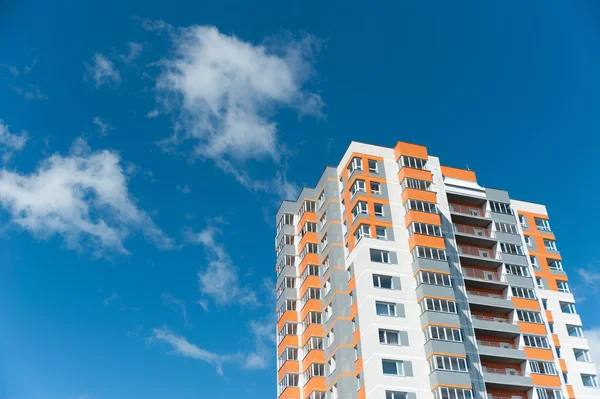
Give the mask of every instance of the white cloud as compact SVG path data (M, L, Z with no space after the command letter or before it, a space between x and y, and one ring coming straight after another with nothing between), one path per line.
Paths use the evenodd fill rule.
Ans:
M197 273L200 293L209 297L215 302L220 305L225 305L236 303L244 305L255 304L258 302L257 297L255 292L248 288L240 285L239 273L238 269L233 263L229 255L222 244L216 241L216 236L221 231L214 227L208 227L197 234L189 230L187 236L188 242L199 244L204 247L208 260L208 264Z
M185 185L178 185L177 184L176 189L184 194L188 194L191 193L191 190L189 185L187 184Z
M151 111L146 114L146 117L150 119L155 118L159 115L159 111L155 109Z
M3 68L7 69L13 76L18 76L20 73L17 67L5 64L0 64L0 67Z
M166 291L160 294L164 304L170 306L173 310L181 315L184 321L185 327L192 327L188 320L186 304L181 300L175 297L170 293L171 292Z
M110 305L113 302L119 299L121 297L115 292L114 291L111 295L103 299L103 304L106 306Z
M10 84L9 87L14 90L16 94L22 97L26 100L47 100L48 96L40 90L38 86L31 84L29 84L26 89L19 87Z
M112 128L106 121L99 117L94 117L92 120L93 124L97 126L101 135L102 136L106 136L108 130L112 130Z
M175 52L173 57L161 60L162 72L156 82L158 102L175 115L176 133L158 144L169 151L191 140L192 156L214 160L219 167L250 189L271 191L273 181L255 182L239 165L249 160L271 160L278 164L287 151L279 140L277 125L271 118L274 110L281 107L294 109L301 114L321 115L323 103L319 95L308 91L303 87L312 72L311 57L320 43L309 35L298 41L289 40L275 44L256 45L242 40L234 36L222 34L214 26L193 26L173 33Z
M585 330L584 335L586 338L590 347L591 357L594 362L596 366L596 370L600 372L600 328L592 328L594 329Z
M578 279L577 283L570 283L571 291L579 304L591 298L600 303L600 272L596 271L600 263L596 260L587 265L587 267L577 269Z
M94 54L92 66L86 63L86 78L90 78L94 80L96 88L98 88L103 85L112 83L117 84L120 82L120 75L118 70L116 70L113 63L101 53Z
M92 152L84 140L79 139L74 142L70 153L65 156L55 154L43 161L33 173L22 174L4 169L0 170L0 205L10 214L12 222L27 230L37 237L46 238L57 235L63 238L68 248L78 250L88 247L99 254L105 251L114 251L124 254L128 253L123 244L125 239L133 233L139 231L153 244L164 249L173 248L173 242L163 231L156 226L149 215L143 210L139 208L128 190L128 180L122 169L119 154L107 150Z
M158 340L168 343L172 347L173 351L171 354L179 355L204 361L215 366L218 374L223 376L223 371L222 367L224 363L240 360L240 355L221 355L201 348L189 342L185 337L176 335L167 329L163 328L155 328L153 331L153 335L150 339L151 341Z
M134 60L138 58L141 53L143 49L143 45L139 43L132 42L128 42L128 51L127 55L123 54L120 54L119 57L125 64L131 64Z
M9 127L0 118L0 150L2 157L3 162L9 161L15 151L19 151L24 148L28 140L28 136L26 132L22 131L18 134L10 132Z
M264 369L268 367L272 357L272 350L276 345L276 336L274 327L275 320L268 318L265 320L255 321L251 321L249 326L251 334L254 340L254 350L246 355L244 367L250 369Z

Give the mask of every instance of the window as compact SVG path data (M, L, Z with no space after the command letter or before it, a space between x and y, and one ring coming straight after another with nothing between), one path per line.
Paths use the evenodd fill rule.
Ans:
M524 235L524 239L525 243L529 249L533 247L533 242L530 236Z
M548 219L534 218L537 230L542 231L549 232L551 231Z
M394 360L382 359L382 363L383 373L385 375L389 375L404 376L404 368L403 363L402 361Z
M326 338L328 347L332 345L332 344L335 340L335 336L334 329L332 329L326 334Z
M277 235L283 227L285 225L293 225L294 221L294 215L292 214L284 213L280 219L277 225Z
M570 384L568 376L568 373L564 372L562 374L564 383L566 384Z
M360 192L366 193L366 185L364 180L359 180L357 179L351 187L350 190L352 196L353 196Z
M574 347L573 352L574 350L574 355L577 361L584 362L591 362L591 359L589 354L589 350L583 349L575 349Z
M311 232L317 232L317 224L313 222L306 222L303 226L301 230L301 239L306 233Z
M507 253L520 255L524 255L524 253L522 247L523 246L507 243L500 243L500 248L503 253Z
M371 234L370 230L370 226L366 224L361 224L357 229L355 232L355 238L357 242L364 237L370 238Z
M529 258L530 262L533 267L538 268L539 266L538 261L537 263L537 258L534 256L530 255Z
M451 280L449 274L444 274L424 271L420 271L418 275L418 279L419 283L443 286L452 286Z
M304 356L305 356L312 350L322 350L324 349L323 338L321 337L310 337L309 339L303 348Z
M457 313L456 304L454 301L441 299L431 298L424 298L420 303L422 311L433 311L447 313Z
M305 399L326 399L326 392L324 391L314 391Z
M329 375L331 375L336 368L336 362L335 355L333 355L329 360L327 364L328 364L329 368ZM336 389L337 391L337 388Z
M543 348L547 349L549 348L549 344L547 339L548 338L543 336L527 335L523 335L523 341L525 346L537 348Z
M377 194L377 195L381 194L381 186L379 182L370 182L370 190L372 194Z
M542 321L541 314L538 312L529 311L521 310L517 310L517 317L519 321L524 322L535 323L540 324L544 323Z
M523 215L519 214L518 217L519 223L523 228L527 228L527 224L526 217Z
M563 399L562 391L559 389L554 390L550 389L542 388L536 388L537 396L538 394L538 399Z
M359 356L358 345L356 346L354 346L354 357L355 361L358 360Z
M328 244L328 236L326 232L321 240L321 250L325 249Z
M396 315L396 304L392 303L382 302L377 301L376 304L376 311L377 315L395 317Z
M279 381L278 388L278 395L279 395L288 387L298 387L299 385L299 374L287 374Z
M416 158L405 156L401 156L400 161L401 161L401 165L404 166L411 168L418 169L425 169L425 167L427 160Z
M306 371L305 370L304 377L304 381L305 385L308 381L308 380L314 376L320 377L324 377L325 375L324 368L325 364L316 363L312 363Z
M376 227L376 235L377 239L383 240L387 240L387 230L385 227L377 226Z
M428 181L411 178L404 178L401 183L401 187L403 192L406 188L410 188L412 189L428 191L429 190L432 183Z
M529 360L529 364L531 369L532 374L533 373L539 374L556 375L557 373L554 363L550 362L537 361L533 360Z
M548 310L547 299L542 299L542 306L544 310Z
M570 292L568 285L569 284L565 281L558 281L558 280L556 281L558 289L559 292L568 293Z
M399 331L387 330L385 330L379 329L379 340L381 344L394 345L400 345L399 335Z
M323 206L325 199L325 194L324 190L322 191L321 191L317 199L317 208L319 209Z
M529 272L528 267L509 264L505 264L505 266L507 274L518 276L527 277L529 277Z
M445 250L434 248L424 247L420 246L416 246L412 251L412 253L414 258L423 258L436 260L447 261Z
M372 173L378 173L378 164L376 160L368 160L368 164L369 172Z
M583 337L583 331L581 327L582 326L568 325L566 326L568 334L568 335L572 337Z
M421 223L417 222L412 222L409 227L409 233L410 235L414 234L418 234L434 236L441 237L442 235L441 228L440 226Z
M374 206L374 212L376 216L383 217L384 215L384 208L382 204L379 204L375 203Z
M548 322L548 327L550 331L550 332L554 334L555 332L554 327L554 323L552 322Z
M407 399L407 393L403 392L393 391L386 391L385 394L385 399Z
M323 229L327 222L327 212L325 211L321 217L319 221L318 226L319 229Z
M559 347L555 347L556 354L558 359L562 358L561 348Z
M350 163L348 167L349 173L351 174L356 170L363 170L362 165L362 159L358 157L354 157Z
M438 326L428 326L425 330L425 334L427 342L430 339L447 341L463 342L464 340L462 330L455 328L444 327Z
M312 324L323 324L322 317L322 313L320 312L309 312L307 316L305 317L303 321L303 325L304 329L305 329Z
M574 303L560 302L561 311L564 313L571 314L577 314Z
M532 289L520 287L517 287L513 286L512 288L511 286L512 294L515 297L527 299L536 299L536 297L535 293Z
M296 323L285 323L281 330L278 333L278 344L288 335L298 335L298 324Z
M561 271L563 271L563 267L561 262L560 260L550 259L548 257L547 262L550 270Z
M278 361L278 369L288 360L298 361L298 348L294 348L288 347L289 348L285 348L281 355L279 356Z
M430 357L429 361L430 365L432 371L437 370L441 370L463 372L468 372L467 363L465 358L454 357L450 356L441 356L435 355Z
M584 386L586 387L597 388L599 387L596 375L581 374L582 381Z
M358 201L352 211L353 217L355 218L360 214L367 214L368 216L368 207L366 202L362 201Z
M331 289L331 278L328 278L325 282L323 286L323 295L324 297L327 296Z
M512 208L511 210L510 205L511 204L492 201L490 201L490 208L492 212L506 214L512 214Z
M389 289L393 289L393 278L390 276L380 275L374 274L373 277L373 283L374 287L381 288Z
M390 255L389 251L378 250L374 249L370 249L370 257L371 261L376 262L385 263L389 263L391 262L390 257Z
M296 311L297 309L297 301L295 300L285 300L285 301L278 310L278 319L280 319L286 311Z
M546 250L553 251L557 251L557 249L555 241L553 240L544 239L544 245Z
M499 222L495 222L495 226L497 231L499 231L503 233L514 234L518 234L518 229L516 225L508 223Z
M414 210L422 212L433 213L437 213L437 209L436 204L417 200L410 199L404 203L406 213L410 210Z
M545 289L545 287L542 278L538 277L535 278L537 288L541 289Z
M473 399L473 395L471 390L467 389L456 388L448 387L438 387L434 393L435 399Z

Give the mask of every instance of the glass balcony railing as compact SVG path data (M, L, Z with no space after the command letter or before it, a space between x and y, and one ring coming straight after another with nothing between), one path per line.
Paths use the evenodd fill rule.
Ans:
M460 254L473 256L485 258L495 259L496 255L493 250L484 248L472 247L464 245L458 245L458 251Z
M516 345L508 343L503 342L483 341L477 341L478 345L489 347L501 348L506 349L519 349Z
M452 212L471 216L488 218L492 215L489 211L485 212L483 208L472 206L456 204L449 204L450 210Z
M460 224L453 224L453 229L455 233L459 233L488 238L493 237L493 233L490 229L486 229L478 227Z
M515 376L528 376L528 373L524 373L521 371L516 370L512 369L492 368L484 368L484 372L486 373L495 374L510 375Z
M500 277L497 272L490 271L486 271L482 270L463 267L462 269L463 275L468 277L491 281L495 281L498 282L502 281L506 281L506 277Z
M472 318L478 320L487 321L505 324L516 324L509 320L501 317L495 317L487 316L472 314Z
M499 294L486 292L474 291L467 290L467 293L470 295L480 296L483 297L499 299L507 299L503 296L505 295Z

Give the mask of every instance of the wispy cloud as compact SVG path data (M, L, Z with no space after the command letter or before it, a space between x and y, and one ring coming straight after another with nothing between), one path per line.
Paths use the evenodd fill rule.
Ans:
M201 360L215 366L218 374L223 376L223 363L238 361L242 356L237 354L227 355L218 354L201 348L191 343L183 336L176 335L166 328L154 328L149 342L156 341L161 341L170 345L173 351L170 354L178 355Z
M103 300L103 304L106 306L110 305L112 303L120 298L120 296L115 292L114 292L109 296L104 298Z
M598 266L600 266L600 261L597 260L592 262L586 267L576 269L579 281L575 283L570 283L571 290L578 303L581 303L591 298L600 303L600 271L598 271Z
M11 133L8 125L4 123L2 119L0 119L0 151L2 158L3 162L8 162L16 151L21 151L25 146L28 140L28 136L26 132L22 131L19 133Z
M106 121L99 117L95 117L92 119L92 123L97 126L98 129L101 136L106 136L108 130L112 130L112 127Z
M258 301L256 293L250 288L241 286L239 276L239 270L233 263L231 258L223 244L217 241L215 237L222 232L215 227L208 227L197 233L190 231L187 232L187 241L190 243L195 243L203 246L209 263L197 273L198 279L199 289L202 294L210 298L219 305L228 305L233 303L237 303L243 305L256 304Z
M254 350L248 353L245 358L244 367L250 369L264 369L269 366L272 356L272 350L276 345L276 337L274 328L275 320L271 318L268 318L264 320L255 320L250 322L249 328L254 341Z
M600 371L600 327L597 327L584 331L584 335L588 342L591 354L591 357L594 362L596 366L597 371Z
M212 159L219 168L253 191L272 191L273 187L283 186L279 193L287 196L296 189L281 173L271 179L255 181L242 166L249 160L270 160L281 166L288 151L279 139L277 126L271 117L276 108L292 108L302 115L307 114L321 116L323 104L320 95L305 89L306 83L313 72L312 59L320 46L320 40L308 35L296 40L288 38L257 45L220 32L216 28L208 26L193 26L188 28L171 31L175 49L173 57L161 60L162 72L156 82L157 102L174 115L176 128L175 134L158 143L163 150L173 152L175 148L192 148L188 153L192 158ZM150 29L159 29L163 25L155 22Z
M176 313L180 314L184 321L184 325L188 328L192 326L188 320L187 309L185 303L181 300L175 297L170 293L170 292L166 291L160 294L164 304L170 306Z
M7 70L14 76L19 76L20 73L17 67L5 64L0 64L0 68L3 68Z
M158 110L157 111L156 109L151 111L146 114L146 117L150 119L155 118L160 114Z
M177 184L176 189L184 194L188 194L191 193L191 190L189 185L187 184L183 185L178 185Z
M47 100L48 96L40 90L38 86L30 84L25 88L15 86L11 84L8 86L18 95L26 100Z
M128 42L128 53L126 54L119 54L119 57L123 63L128 64L130 64L137 59L142 52L143 50L143 45L139 43L133 42Z
M120 156L115 152L107 150L92 152L84 140L76 139L69 154L65 156L55 154L43 161L33 173L22 174L4 169L0 170L0 204L11 216L12 222L27 230L37 237L44 239L56 235L62 237L68 248L78 250L89 248L98 256L105 251L113 251L123 254L129 253L124 246L124 240L134 232L141 232L148 240L159 248L168 249L174 246L172 240L157 226L146 212L138 207L128 188L128 180L122 169Z
M86 70L84 77L86 79L92 79L95 83L96 88L98 88L105 84L113 84L118 85L121 79L119 71L114 66L113 62L101 53L98 53L93 56L93 60L92 64L85 64Z

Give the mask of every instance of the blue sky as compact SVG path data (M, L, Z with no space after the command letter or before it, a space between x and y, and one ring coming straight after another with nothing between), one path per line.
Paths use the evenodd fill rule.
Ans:
M274 339L274 214L281 198L293 196L302 185L314 185L326 164L337 164L351 139L392 147L398 139L424 144L447 165L474 169L482 185L507 189L513 198L546 203L592 345L600 346L599 294L598 215L590 212L600 194L598 187L600 60L600 8L596 2L493 3L407 2L376 6L361 2L151 2L52 2L8 0L0 4L0 221L0 399L74 399L238 397L241 386L248 398L274 397L276 390Z

